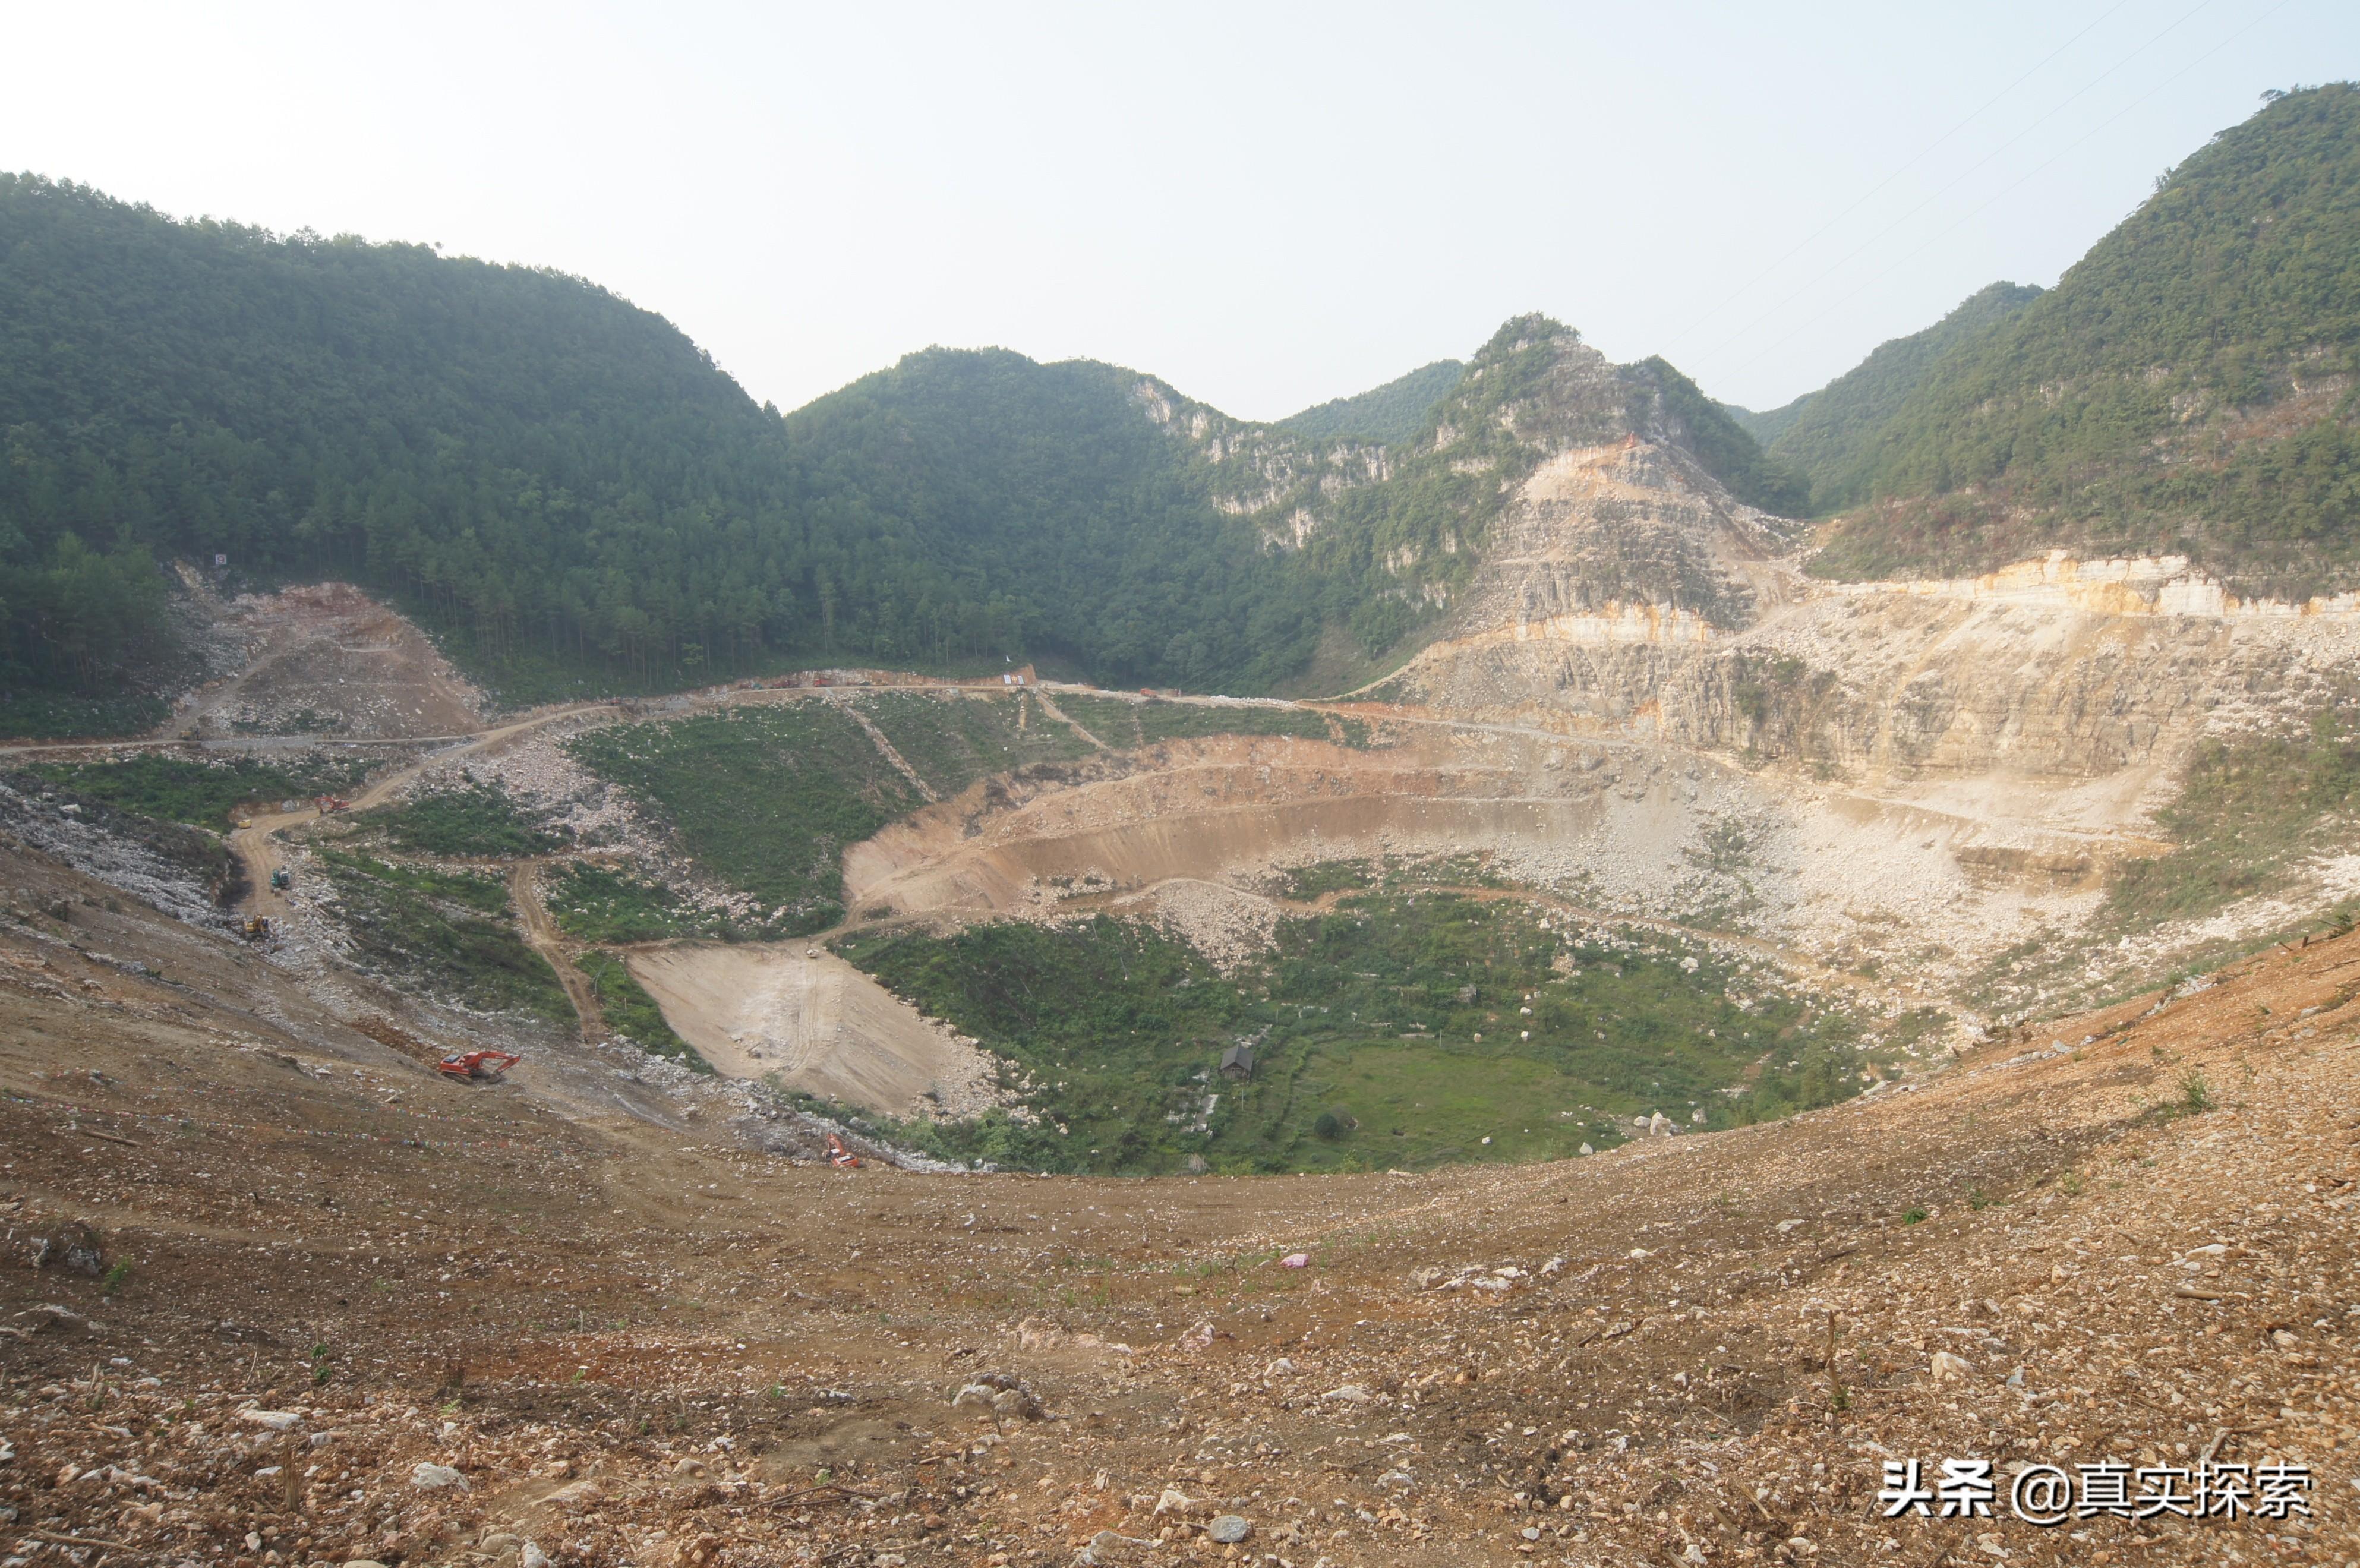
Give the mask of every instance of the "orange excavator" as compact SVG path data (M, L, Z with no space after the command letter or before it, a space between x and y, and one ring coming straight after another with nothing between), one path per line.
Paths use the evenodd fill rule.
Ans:
M523 1058L518 1055L490 1050L448 1055L436 1063L437 1070L443 1075L464 1082L501 1081L507 1069L519 1063Z
M837 1135L831 1134L827 1136L828 1162L834 1168L844 1169L858 1169L861 1163L858 1157L847 1149Z

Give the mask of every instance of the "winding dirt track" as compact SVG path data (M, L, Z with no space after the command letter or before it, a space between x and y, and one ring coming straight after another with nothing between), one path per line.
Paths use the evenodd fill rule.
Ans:
M513 866L508 878L509 894L518 908L525 938L554 971L576 1014L579 1033L585 1041L603 1034L604 1015L594 985L577 965L540 895L538 879L543 860L521 860Z

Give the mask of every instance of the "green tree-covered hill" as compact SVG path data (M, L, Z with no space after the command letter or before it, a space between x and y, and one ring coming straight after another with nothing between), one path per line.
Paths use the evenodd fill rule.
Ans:
M2360 87L2346 82L2279 95L2159 179L2156 193L2041 297L1942 357L1852 459L1842 489L1864 503L1844 517L1814 568L1831 576L1983 569L2057 545L2087 553L2181 552L2251 591L2303 592L2360 582Z
M663 662L739 654L802 636L814 609L811 577L836 542L794 522L801 488L776 423L671 324L580 280L550 271L439 258L428 247L270 234L216 222L180 223L71 184L0 175L0 576L7 655L16 681L86 680L154 641L160 557L223 555L255 578L343 576L401 596L494 663L525 652L644 672ZM935 574L890 535L870 553L876 576L914 598Z
M1823 388L1773 411L1731 411L1737 420L1775 457L1803 475L1810 484L1810 509L1824 511L1864 499L1858 468L1863 450L1873 444L1944 356L2009 320L2042 292L2038 287L1999 282L1978 291L1931 327L1880 345L1861 364Z
M1422 367L1379 387L1350 397L1333 400L1305 410L1278 422L1284 428L1310 437L1353 436L1393 444L1412 438L1423 428L1435 406L1457 386L1467 367L1461 361L1446 359Z

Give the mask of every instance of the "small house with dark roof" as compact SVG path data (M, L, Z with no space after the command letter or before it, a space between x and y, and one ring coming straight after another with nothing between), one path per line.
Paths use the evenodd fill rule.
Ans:
M1251 1047L1241 1044L1229 1047L1222 1055L1219 1064L1219 1071L1225 1078L1235 1080L1250 1079L1253 1073L1255 1066L1255 1055Z

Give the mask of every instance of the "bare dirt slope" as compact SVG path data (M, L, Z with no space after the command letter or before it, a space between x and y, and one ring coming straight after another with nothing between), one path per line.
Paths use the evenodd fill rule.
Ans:
M2360 936L2265 956L2176 1001L2143 1000L2000 1045L1933 1086L1736 1133L1653 1140L1583 1161L1400 1178L1116 1180L837 1171L778 1157L698 1084L664 1121L594 1113L530 1063L506 1090L454 1086L326 1015L234 943L100 901L105 890L17 854L4 868L17 913L0 925L0 1545L122 1562L469 1563L521 1548L569 1563L1030 1563L1220 1561L1203 1533L1218 1514L1245 1521L1244 1552L1290 1563L2214 1563L2353 1556L2355 1121ZM1872 1499L1886 1460L1981 1457L2007 1475L2028 1463L2308 1464L2311 1519L2092 1517L2061 1525L1880 1518Z
M236 668L186 697L162 733L171 736L298 732L360 739L400 739L465 734L481 726L486 700L407 619L349 585L330 582L228 600L207 636Z
M659 1003L670 1025L726 1075L776 1082L785 1088L900 1116L923 1115L949 1119L978 1113L995 1102L992 1064L987 1054L918 1012L849 963L821 948L799 943L729 945L694 943L633 950L626 958L632 974Z

